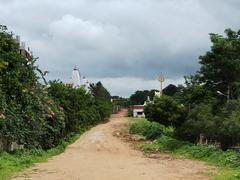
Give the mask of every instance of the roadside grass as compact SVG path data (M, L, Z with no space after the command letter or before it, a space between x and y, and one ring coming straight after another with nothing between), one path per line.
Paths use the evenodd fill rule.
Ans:
M167 128L161 131L161 135L159 135L154 139L152 139L151 143L145 143L137 145L137 148L146 153L166 152L173 156L178 157L182 157L190 159L203 161L210 165L218 166L219 172L216 174L208 174L212 179L221 180L233 180L240 179L240 153L232 150L224 151L212 145L197 145L184 141L179 140L174 137L171 129ZM150 127L151 122L150 122L145 119L140 120L135 120L130 126L130 133L135 134L144 135L143 132L152 131Z
M66 141L62 141L57 147L47 150L46 151L37 149L33 150L21 150L10 153L4 152L0 152L0 180L5 180L9 179L21 171L32 166L33 164L41 162L45 162L50 158L59 154L60 154L65 151L66 147L76 141L85 131L89 129L90 128L86 129L81 129L78 134L74 135L70 139Z

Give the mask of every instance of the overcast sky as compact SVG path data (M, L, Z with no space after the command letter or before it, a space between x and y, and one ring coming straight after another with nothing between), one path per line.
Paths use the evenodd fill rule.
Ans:
M176 84L183 83L183 76L193 73L199 68L198 63L198 56L201 55L210 48L209 33L212 32L223 34L224 29L229 28L236 30L240 29L240 0L43 0L39 1L33 0L0 0L0 24L4 24L16 34L21 35L21 40L26 41L33 51L35 56L40 57L38 63L43 70L49 70L48 80L59 79L65 82L70 82L71 73L74 65L78 65L80 72L93 82L100 81L108 88L113 95L128 96L136 90L158 88L159 84L156 80L157 75L161 72L165 74L166 78L165 86L171 83Z

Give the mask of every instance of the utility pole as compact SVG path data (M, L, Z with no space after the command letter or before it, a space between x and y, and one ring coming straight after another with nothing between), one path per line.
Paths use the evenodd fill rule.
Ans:
M160 97L164 96L163 95L163 83L165 80L165 78L163 74L161 73L158 78L158 80L160 83Z

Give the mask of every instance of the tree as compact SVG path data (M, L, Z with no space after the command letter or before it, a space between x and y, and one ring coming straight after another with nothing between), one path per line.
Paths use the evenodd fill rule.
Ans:
M165 88L163 90L163 94L169 96L174 96L175 95L177 91L177 87L175 85L171 84L169 85Z
M158 90L152 90L148 91L150 90L138 91L140 90L137 91L133 94L130 96L130 104L133 105L140 105L144 104L144 103L148 98L148 97L152 100L153 100L155 93Z
M103 86L101 82L97 82L96 84L90 84L90 89L91 93L95 98L100 99L102 99L109 100L110 102L111 96L107 89Z
M220 91L226 94L229 99L235 99L238 97L237 90L240 86L236 83L240 80L240 49L240 31L236 32L230 29L225 30L226 37L216 34L210 34L210 37L212 44L211 50L204 55L199 58L200 60L201 68L198 74L200 79L202 83L204 83L207 88L215 92Z
M199 81L199 76L197 75L193 75L189 76L185 76L185 86L180 85L179 87L178 85L177 91L174 96L174 98L178 100L181 104L184 104L187 108L188 106L188 111L189 111L197 105L203 103L211 103L215 101L216 92L214 93L205 86Z
M170 126L179 127L185 120L185 116L186 112L185 111L185 107L179 103L173 98L168 96L164 96L162 97L157 97L155 98L153 103L151 103L147 104L144 110L145 115L148 120L157 122L166 126Z
M95 104L98 111L99 112L102 119L107 118L110 116L113 110L111 101L111 96L107 89L103 86L101 82L99 82L95 84L91 84L90 87L91 94L95 97Z

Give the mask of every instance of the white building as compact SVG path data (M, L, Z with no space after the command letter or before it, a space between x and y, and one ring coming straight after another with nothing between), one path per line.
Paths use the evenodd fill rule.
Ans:
M140 118L145 118L144 109L144 105L135 105L132 107L133 111L133 117Z

